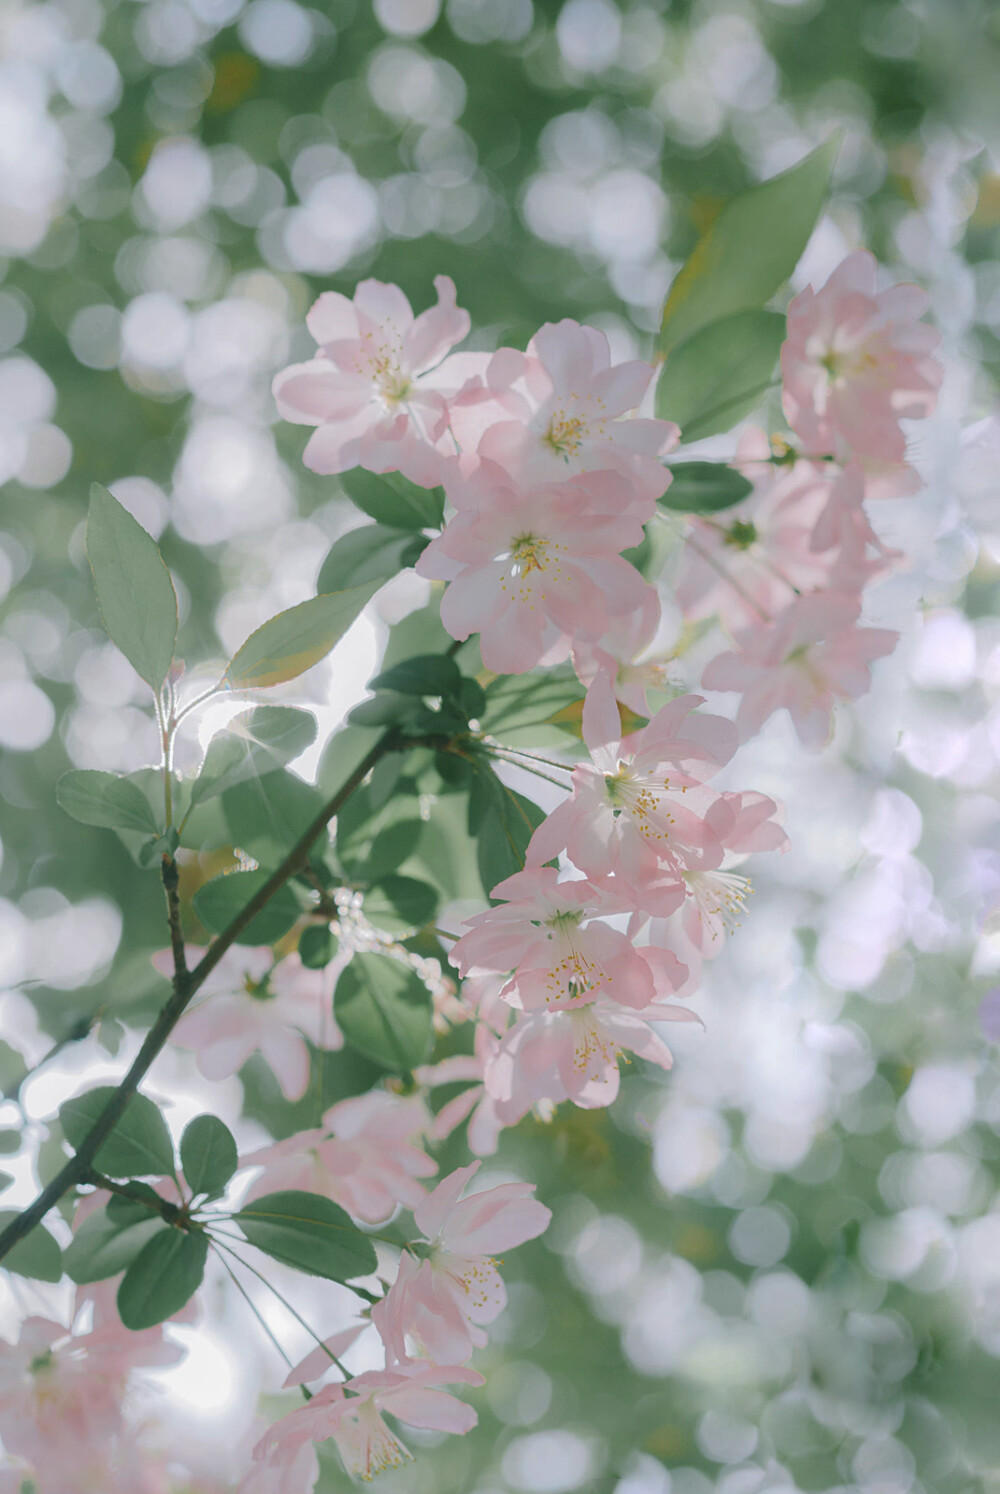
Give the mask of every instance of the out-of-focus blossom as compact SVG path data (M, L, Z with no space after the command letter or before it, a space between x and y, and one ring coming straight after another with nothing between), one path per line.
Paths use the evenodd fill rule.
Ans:
M767 627L749 629L737 636L738 649L718 655L707 666L702 677L705 688L723 691L738 691L742 696L736 721L744 738L754 734L775 711L787 707L803 745L820 749L831 735L833 709L837 701L857 698L871 687L870 663L892 651L899 635L891 630L856 627L861 608L858 597L822 591L797 598Z
M262 1165L264 1170L247 1195L251 1200L276 1190L297 1189L329 1196L357 1218L376 1224L390 1216L399 1204L413 1209L425 1195L418 1179L433 1175L438 1167L416 1143L431 1127L431 1119L423 1103L418 1097L400 1098L378 1090L340 1102L326 1111L321 1127L296 1134L244 1157L245 1165Z
M306 969L295 952L275 963L271 948L232 946L200 989L206 999L182 1016L170 1038L180 1046L197 1050L199 1071L211 1080L235 1074L255 1051L263 1053L287 1100L301 1099L309 1085L310 1059L306 1038L316 1047L332 1051L341 1047L344 1041L330 1014L330 980L326 971ZM173 974L172 952L164 949L152 957L155 967L168 978ZM194 966L205 950L191 945L187 950L189 968Z
M941 339L936 330L919 320L928 305L926 293L914 285L900 284L880 293L877 289L878 262L865 250L848 255L818 292L808 287L793 300L788 310L788 336L781 353L784 404L789 423L805 444L808 455L853 453L879 461L898 462L905 458L906 442L899 419L926 417L933 411L943 372L933 353Z

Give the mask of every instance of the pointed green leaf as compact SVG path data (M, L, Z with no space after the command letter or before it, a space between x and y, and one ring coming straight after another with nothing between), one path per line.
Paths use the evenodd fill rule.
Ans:
M56 799L65 812L78 821L88 825L158 834L159 828L154 813L145 795L138 786L127 779L111 773L95 770L69 770L60 777L56 786Z
M762 307L790 277L808 242L824 202L841 137L835 135L791 169L753 187L724 206L675 279L665 305L659 341L660 350L666 353L706 324L736 312Z
M263 1195L232 1216L249 1242L275 1259L313 1275L340 1282L372 1273L377 1265L373 1244L353 1223L345 1211L326 1197L305 1192L290 1190Z
M720 463L700 462L684 462L673 466L671 485L659 500L660 506L671 511L688 514L709 514L727 509L742 501L753 491L753 484L734 468Z
M202 1283L209 1239L202 1233L189 1233L173 1227L158 1233L146 1244L128 1267L117 1293L118 1312L124 1326L134 1331L149 1328L170 1318L184 1306Z
M508 786L485 764L477 764L478 770L470 791L469 802L469 833L477 838L477 860L484 889L489 893L500 881L524 869L525 853L533 831L545 817L540 807Z
M433 1042L431 995L413 970L400 962L383 955L362 954L356 956L340 975L335 991L334 1014L348 1044L388 1070L410 1070L426 1059Z
M259 870L251 872L234 872L221 875L204 884L193 897L192 906L200 921L210 932L220 933L230 924L271 875L270 871ZM255 916L237 939L239 944L257 945L275 943L294 924L301 910L291 889L287 884L279 890L262 911Z
M269 619L248 638L227 666L221 682L230 689L263 688L296 678L327 655L346 632L378 589L381 582L370 582L350 589L316 596Z
M93 483L87 524L87 552L94 578L101 615L109 636L141 676L156 692L162 687L172 662L178 627L177 601L171 577L155 542L119 502L103 487Z
M174 1164L173 1146L168 1128L157 1106L143 1094L135 1094L125 1113L97 1153L94 1164L96 1170L115 1178L172 1175ZM60 1108L59 1115L66 1139L77 1150L115 1092L112 1086L99 1086L67 1101Z
M290 707L262 706L235 716L210 742L200 772L191 792L191 805L212 797L241 782L259 778L284 766L302 753L316 739L317 721L310 712Z
M400 529L421 530L428 527L440 527L443 521L444 495L442 488L427 489L419 487L398 473L374 474L360 467L340 475L340 484L357 507L381 524Z
M679 424L683 442L692 442L730 429L756 407L771 386L786 330L785 318L779 313L758 310L741 312L708 324L682 343L674 347L661 370L656 390L656 415Z
M398 931L400 927L422 927L434 917L439 901L437 891L428 884L412 877L391 874L380 878L379 883L364 894L364 913L378 927Z
M4 1192L15 1180L14 1176L4 1171L0 1170L0 1193Z
M223 1190L238 1168L238 1150L231 1132L221 1120L209 1113L194 1118L186 1127L180 1140L180 1157L185 1180L193 1194L217 1194Z
M63 1273L62 1253L55 1239L41 1225L37 1225L2 1258L2 1268L31 1279L53 1283L59 1281ZM17 1217L17 1210L2 1210L0 1214L0 1233Z
M376 582L380 585L389 578L414 565L429 541L411 530L391 528L378 523L352 530L338 539L327 554L319 573L317 588L320 593L338 592L347 587Z
M64 1268L74 1283L83 1284L106 1279L126 1269L150 1240L167 1226L161 1217L144 1210L134 1223L130 1218L123 1222L114 1218L104 1210L87 1218L78 1228L63 1257Z

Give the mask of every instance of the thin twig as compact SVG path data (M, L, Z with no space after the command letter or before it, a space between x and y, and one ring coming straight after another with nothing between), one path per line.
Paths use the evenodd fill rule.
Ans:
M43 1219L48 1210L87 1174L102 1143L121 1119L132 1098L196 991L201 987L235 941L286 882L306 864L311 846L382 756L405 749L410 744L391 730L373 747L313 819L281 864L212 944L194 970L175 969L173 991L148 1032L133 1063L75 1153L35 1200L0 1233L0 1260Z

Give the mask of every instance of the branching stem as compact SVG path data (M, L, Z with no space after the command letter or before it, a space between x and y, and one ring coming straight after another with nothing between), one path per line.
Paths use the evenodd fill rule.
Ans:
M280 865L212 944L194 969L189 972L184 961L178 909L176 926L180 943L175 942L173 922L170 929L175 961L173 991L148 1032L133 1063L74 1154L36 1199L0 1233L0 1260L37 1225L62 1196L87 1176L98 1150L124 1114L132 1098L192 998L242 932L290 878L304 867L313 843L379 760L390 753L404 750L410 743L391 730L377 742L306 828ZM172 893L167 885L168 904Z

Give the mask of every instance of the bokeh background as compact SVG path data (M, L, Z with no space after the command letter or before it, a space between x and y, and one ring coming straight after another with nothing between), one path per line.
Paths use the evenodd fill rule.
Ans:
M302 317L319 290L376 274L427 305L434 273L453 275L479 347L524 343L540 322L570 316L604 328L619 356L648 353L670 278L721 201L843 129L833 197L795 280L804 285L861 242L929 290L948 372L939 415L920 429L913 452L928 485L881 520L910 563L871 593L873 622L900 627L904 641L823 754L807 757L781 719L741 753L738 779L786 800L792 852L757 873L753 909L698 998L707 1031L680 1035L671 1077L631 1068L616 1109L525 1123L505 1140L491 1174L531 1177L556 1215L547 1237L507 1260L512 1305L481 1355L480 1429L466 1438L412 1437L418 1461L383 1485L420 1494L793 1494L793 1490L969 1494L1000 1489L1000 996L989 995L1000 968L1000 430L994 418L1000 357L1000 8L986 0L327 0L310 8L293 0L4 0L0 12L0 712L0 1082L5 1088L95 1010L101 1022L23 1086L27 1142L13 1101L0 1105L0 1164L16 1178L3 1203L26 1200L61 1155L53 1111L80 1084L122 1071L158 993L148 953L164 942L160 891L111 834L72 824L54 804L53 782L69 766L129 771L157 759L146 690L100 629L81 538L90 481L103 481L160 540L182 596L181 652L197 680L265 617L310 595L330 540L359 520L334 483L300 467L304 431L277 425L269 385L276 369L311 352ZM251 1319L212 1281L201 1327L170 1330L190 1347L182 1367L147 1377L134 1402L155 1447L187 1449L199 1494L237 1476L259 1389L273 1398L282 1370ZM208 1105L255 1143L294 1125L261 1064L209 1089L186 1054L164 1054L149 1086L176 1125ZM404 578L323 664L281 696L311 704L326 736L364 689L387 629L425 596ZM22 1282L0 1289L0 1330L12 1337L23 1312L53 1309L58 1293ZM298 1299L327 1327L345 1306L315 1282ZM348 1093L369 1080L345 1064L333 1073ZM349 1487L331 1455L319 1488ZM198 756L192 727L181 766Z

